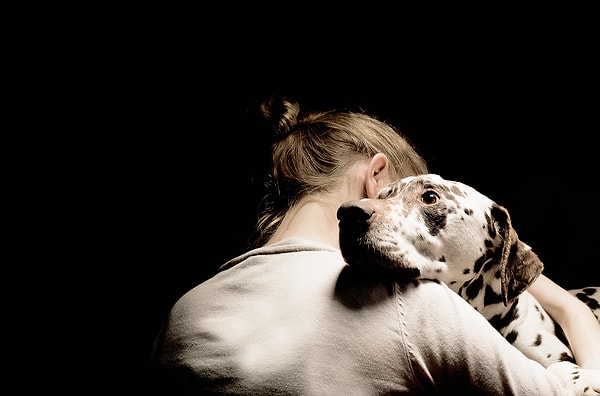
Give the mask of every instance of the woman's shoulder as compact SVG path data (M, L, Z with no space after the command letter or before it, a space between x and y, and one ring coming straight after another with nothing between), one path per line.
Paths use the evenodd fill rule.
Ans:
M245 261L250 258L256 257L267 258L271 257L279 260L279 254L319 252L326 252L335 254L337 256L341 257L340 250L332 246L302 238L287 238L277 243L252 249L238 256L231 259L218 268L220 272L231 268Z

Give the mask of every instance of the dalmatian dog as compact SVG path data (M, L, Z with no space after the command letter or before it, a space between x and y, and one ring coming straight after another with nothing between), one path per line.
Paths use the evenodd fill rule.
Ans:
M576 363L562 331L527 289L543 271L543 263L530 247L519 239L507 210L473 188L462 183L448 180L434 174L407 177L381 189L376 199L365 199L346 202L338 210L340 247L347 264L412 278L426 278L444 282L478 311L512 344L524 354L557 374L575 394L589 394L590 389L585 386L586 374L598 379L599 371L582 369ZM600 318L600 287L589 287L570 291L592 308L596 317Z

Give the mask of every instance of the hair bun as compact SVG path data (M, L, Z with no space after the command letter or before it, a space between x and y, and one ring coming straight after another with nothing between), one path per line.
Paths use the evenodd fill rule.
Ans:
M272 134L273 141L277 141L287 137L297 124L300 111L300 107L298 102L278 95L272 95L269 99L261 103L259 107L260 114L263 120L269 125L273 135Z

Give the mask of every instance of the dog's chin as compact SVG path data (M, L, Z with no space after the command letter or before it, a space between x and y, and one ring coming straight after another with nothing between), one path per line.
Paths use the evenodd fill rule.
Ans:
M340 244L342 254L349 267L360 270L381 273L387 275L393 275L394 277L413 278L415 279L420 277L421 273L419 269L402 260L393 257L380 250L375 249L372 245L360 241L349 241L341 239Z

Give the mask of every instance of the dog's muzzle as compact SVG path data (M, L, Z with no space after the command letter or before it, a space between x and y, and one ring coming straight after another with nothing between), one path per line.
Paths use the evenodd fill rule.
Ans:
M345 202L338 208L337 213L337 217L340 222L350 222L351 224L358 223L358 224L365 223L369 220L375 211L373 208L368 205L365 201L360 200L356 201L351 201Z
M365 254L366 240L368 232L370 220L374 212L374 210L361 201L349 201L342 204L337 211L337 217L339 221L339 237L340 247L346 261L351 265L361 265Z

